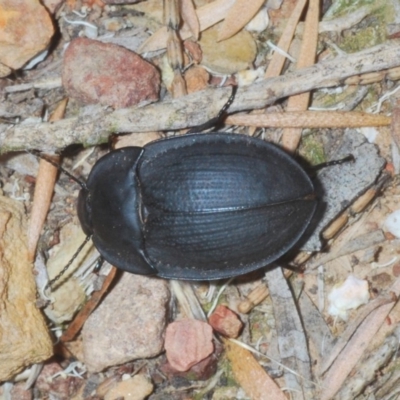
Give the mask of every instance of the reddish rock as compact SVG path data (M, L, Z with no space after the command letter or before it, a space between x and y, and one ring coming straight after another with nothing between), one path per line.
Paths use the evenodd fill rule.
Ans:
M161 372L170 379L177 376L184 378L188 380L208 380L216 373L218 364L218 359L217 355L213 353L205 359L194 365L190 369L186 371L179 371L173 368L168 362L161 366Z
M123 108L146 102L157 101L160 84L160 75L155 67L133 52L117 45L102 43L98 41L79 37L71 42L65 53L62 76L63 84L68 95L88 104L98 103L116 108Z
M187 371L193 366L206 358L213 352L214 348L212 340L212 330L211 326L204 322L198 320L188 319L172 322L167 328L165 338L165 348L168 361L173 368L178 371Z
M35 383L35 387L43 396L42 398L48 397L63 400L71 399L79 386L83 383L82 379L75 377L66 375L62 367L57 362L49 362L51 363L45 364Z
M33 398L32 392L30 389L26 390L25 388L26 384L26 382L20 382L16 384L15 384L11 390L10 397L11 400L32 400Z
M227 307L223 305L219 305L210 317L209 322L213 329L227 337L235 338L238 337L243 326L243 324L236 313L235 313Z

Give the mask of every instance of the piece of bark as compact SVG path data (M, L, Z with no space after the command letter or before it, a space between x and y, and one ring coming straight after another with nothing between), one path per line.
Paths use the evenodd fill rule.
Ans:
M310 299L304 290L299 298L299 307L302 317L303 325L308 337L311 339L318 353L321 361L330 352L334 343L334 338L327 324L322 315L314 304Z
M333 159L338 160L350 154L354 157L355 161L325 168L318 174L314 180L314 184L316 195L319 201L315 214L305 235L305 237L309 236L308 232L312 232L306 243L302 244L302 249L308 251L317 251L321 249L321 241L320 236L322 232L332 220L342 213L355 200L364 192L373 185L381 172L386 161L379 155L377 147L367 142L364 136L354 130L345 130L343 139L335 152L329 156Z
M310 382L312 381L311 368L311 362L309 357L307 341L292 293L284 276L281 268L276 268L266 273L266 278L269 289L274 311L276 328L278 336L278 342L279 350L282 362L285 366L296 372L298 376L285 370L284 374L287 388L290 392L293 399L302 399L306 400L315 398L314 387ZM301 381L299 377L302 377Z
M28 253L26 241L26 221L22 204L5 197L0 197L0 320L0 381L8 380L24 368L32 364L39 363L49 358L53 353L53 345L46 324L42 315L36 307L36 287L33 275L32 266L28 261Z

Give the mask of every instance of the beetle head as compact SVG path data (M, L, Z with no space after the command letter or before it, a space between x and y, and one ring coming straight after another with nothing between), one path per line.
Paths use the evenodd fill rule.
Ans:
M92 221L92 217L90 201L90 194L89 190L85 189L81 189L78 199L77 209L78 217L80 221L83 230L86 235L91 236L93 233Z

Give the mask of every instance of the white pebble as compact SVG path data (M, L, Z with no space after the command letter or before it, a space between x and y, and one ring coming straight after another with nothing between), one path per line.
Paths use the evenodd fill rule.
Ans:
M373 127L362 127L357 130L359 130L361 134L363 134L366 139L367 139L369 143L375 143L377 137L379 133L377 129Z
M266 8L262 8L246 26L247 31L261 32L265 30L268 26L269 22L269 18L268 13Z
M344 283L340 286L334 287L328 297L330 304L328 311L329 314L333 316L339 316L342 320L347 320L347 311L349 310L358 308L359 306L368 302L369 298L368 281L357 278L350 274Z
M386 221L385 219L384 226L385 230L393 235L397 238L400 238L400 210L396 210L387 216Z

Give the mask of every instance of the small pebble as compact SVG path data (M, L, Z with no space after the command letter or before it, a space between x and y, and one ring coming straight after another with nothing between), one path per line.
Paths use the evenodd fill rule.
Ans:
M104 395L104 400L114 400L120 398L126 400L143 400L152 393L153 389L152 383L143 375L138 374L131 378L119 382L110 390Z
M388 215L384 223L384 227L386 230L388 232L397 238L400 238L400 210L397 210Z
M167 358L172 367L178 371L186 371L194 365L198 363L210 355L214 350L212 339L212 330L211 326L204 322L192 319L185 319L171 323L167 328L165 338L165 347Z
M240 320L237 314L224 305L219 305L210 317L209 322L213 329L227 337L236 338L239 336L240 332L243 327L243 324Z

